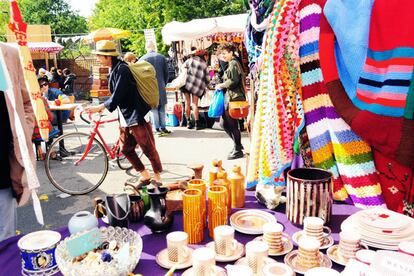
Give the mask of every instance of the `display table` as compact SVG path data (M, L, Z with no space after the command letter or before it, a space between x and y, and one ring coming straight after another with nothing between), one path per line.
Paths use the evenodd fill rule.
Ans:
M155 261L155 257L157 253L166 247L166 233L158 234L152 234L150 230L141 223L136 224L131 224L130 228L135 230L141 235L143 242L143 251L139 262L134 272L142 274L145 276L163 275L168 271L159 266ZM9 275L7 276L21 275L21 262L19 250L17 243L21 236L15 236L0 243L0 275ZM342 204L334 204L333 207L332 221L330 226L332 229L332 235L336 244L339 238L340 226L343 220L359 209L353 206ZM287 233L292 236L296 232L303 228L291 225L284 213L284 205L279 207L276 212L268 210L274 215L279 223L283 224ZM247 192L245 208L262 209L266 208L262 205L258 204L254 196L254 192ZM182 231L183 227L182 212L176 212L172 229L169 231ZM258 236L243 234L236 232L236 239L245 244ZM208 235L208 229L205 229L205 238L201 245L189 245L194 248L200 247L212 240ZM67 227L58 229L63 238L69 235ZM339 271L343 271L343 267L333 263L333 268ZM280 257L274 257L278 262L283 262L284 255ZM174 275L180 275L185 270L178 270ZM227 263L216 263L221 266L225 266ZM326 249L321 251L326 254ZM235 208L233 212L238 211ZM60 273L55 275L61 275Z

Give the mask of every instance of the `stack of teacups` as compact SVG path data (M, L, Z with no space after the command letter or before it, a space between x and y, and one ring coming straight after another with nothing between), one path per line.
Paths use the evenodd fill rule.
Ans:
M324 243L325 238L331 234L331 230L328 226L324 226L324 221L322 218L316 217L306 217L304 220L304 231L306 236L309 237L319 240L321 247ZM326 230L326 232L323 231Z
M283 225L279 223L267 223L263 225L263 240L269 247L269 252L276 252L274 253L281 252L283 249L283 244L282 237L289 238L287 234L283 233Z
M303 267L306 268L311 268L320 266L321 260L321 255L319 251L320 246L320 242L317 239L304 236L299 241L298 248L299 246L298 252L299 250L298 257L298 264Z
M234 239L235 231L233 227L226 225L220 225L222 226L217 226L214 230L214 236L215 250L218 255L227 256L225 257L232 256L237 248L238 242Z
M193 271L193 275L196 276L205 276L216 275L217 273L215 258L215 253L212 249L204 247L205 248L199 248L194 251L192 257Z
M355 258L356 252L360 250L361 246L365 248L365 250L369 248L361 242L361 236L357 233L348 231L343 231L339 233L340 239L338 247L338 252L340 256L346 259L348 259Z
M187 245L188 245L188 235L186 232L178 231L177 231L169 233L166 237L167 241L168 258L170 262L181 264L186 262L190 256L190 251Z
M261 272L265 264L266 259L268 256L268 250L269 248L267 244L261 241L251 241L246 244L246 255L248 266L252 269L254 274L257 274Z

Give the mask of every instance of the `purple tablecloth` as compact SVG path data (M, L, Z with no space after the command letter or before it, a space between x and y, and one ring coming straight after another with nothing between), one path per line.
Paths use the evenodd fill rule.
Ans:
M143 251L139 262L134 272L142 274L145 276L163 275L168 271L158 266L155 261L155 257L157 253L166 247L166 233L160 234L153 234L143 223L129 225L130 228L136 230L141 236L143 240ZM17 246L17 242L21 236L15 236L0 243L0 275L9 275L7 276L21 275L21 262L19 250ZM356 207L343 204L334 204L331 225L332 235L336 243L338 242L338 234L340 230L341 222L347 217L358 210ZM291 235L302 229L290 223L284 213L284 207L280 207L277 212L266 210L274 215L278 222L283 224L287 233ZM264 206L258 204L252 192L246 193L246 201L245 208L264 209ZM172 229L169 231L183 230L182 212L176 212ZM236 232L236 239L245 244L257 236L243 234ZM189 245L194 248L200 247L211 241L206 228L204 241L199 245ZM63 238L69 235L67 227L56 230L61 233ZM333 268L340 271L344 268L335 264ZM283 262L283 256L274 258L279 262ZM175 275L180 275L183 271L176 271ZM227 263L216 263L221 266L225 266ZM326 254L326 249L322 251ZM55 275L61 275L60 273Z

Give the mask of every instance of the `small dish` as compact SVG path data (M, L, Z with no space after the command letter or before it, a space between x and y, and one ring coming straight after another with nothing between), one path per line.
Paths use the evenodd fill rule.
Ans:
M297 261L299 250L294 250L286 255L284 259L285 264L289 265L294 271L298 273L303 274L311 268L301 266ZM325 255L321 253L320 253L322 258L321 262L319 266L320 267L325 267L330 268L332 267L332 263L330 259Z
M190 254L189 252L189 256L186 262L180 264L173 262L171 262L168 258L168 249L166 248L160 251L156 256L156 260L157 264L164 268L169 269L173 267L174 265L176 268L177 269L184 269L189 267L192 266L192 257L191 257L194 250L193 249L188 247Z
M350 259L348 259L344 257L339 254L339 247L338 245L334 245L327 249L327 255L331 261L332 261L340 265L345 266L349 260Z
M271 213L260 210L250 209L245 210L241 210L231 215L230 220L230 225L234 227L237 231L245 234L256 235L263 234L263 225L267 223L276 223L277 221L275 217Z
M241 258L237 261L236 261L235 265L242 265L249 266L248 264L247 257L242 257L244 258ZM264 266L265 266L272 263L277 263L277 261L269 257L266 257L264 260ZM261 275L261 273L259 274L254 274L254 275L258 276L256 275Z
M330 247L334 244L334 241L332 237L330 236L324 238L324 242L320 247L321 250L326 249ZM303 231L299 231L293 234L292 239L295 244L298 245L298 241L300 240L301 236L305 234L306 233L302 230Z
M290 240L283 237L282 236L282 240L283 250L278 252L276 251L271 251L273 250L269 249L269 256L281 256L285 255L293 250L293 244ZM253 240L263 241L263 236L260 236L256 238Z
M216 253L216 258L215 258L217 262L231 262L239 259L244 255L245 249L244 251L244 246L242 243L238 242L237 243L237 247L232 256L227 256L221 255ZM215 252L215 245L214 241L207 243L206 246L207 247L208 247L214 250Z
M220 266L215 266L216 270L217 270L217 274L214 276L227 276L227 274L224 268L218 267ZM188 269L181 275L184 276L194 276L193 267L192 267Z

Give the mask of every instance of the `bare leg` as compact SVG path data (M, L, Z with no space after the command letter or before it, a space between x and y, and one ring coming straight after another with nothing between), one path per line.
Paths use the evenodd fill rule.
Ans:
M199 119L199 111L198 107L199 97L194 95L190 95L192 96L192 106L195 119L197 122Z
M191 106L190 93L182 93L184 94L185 110L185 114L187 119L190 118L191 112Z

